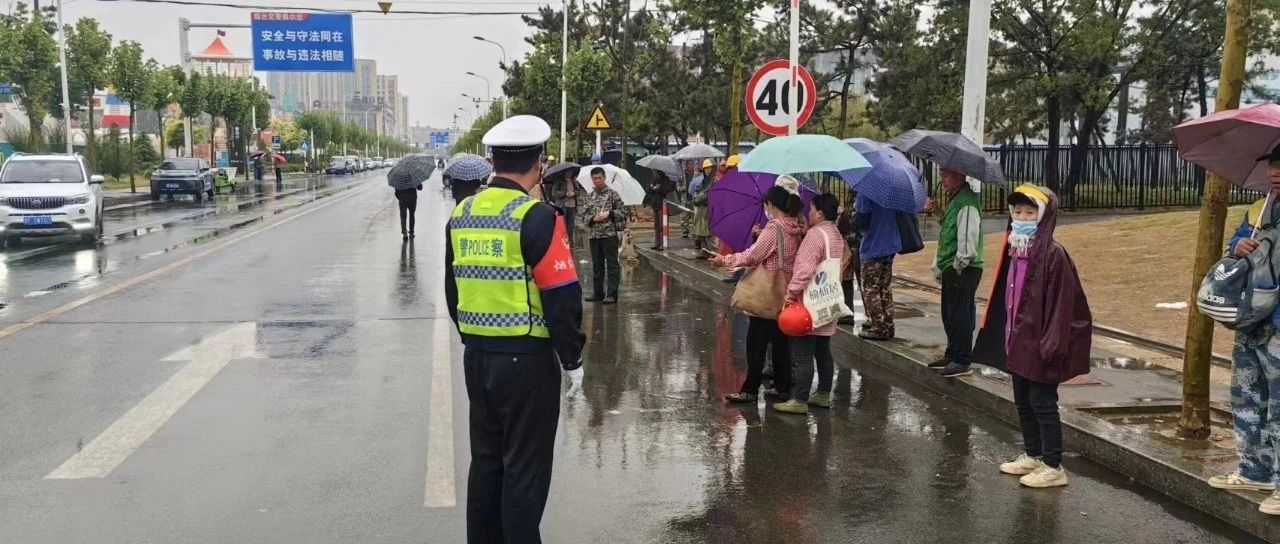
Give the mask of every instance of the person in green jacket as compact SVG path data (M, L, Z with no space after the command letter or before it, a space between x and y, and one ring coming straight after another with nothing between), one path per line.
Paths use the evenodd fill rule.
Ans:
M941 172L942 185L949 197L949 202L941 221L940 235L933 272L942 287L941 314L948 345L943 357L928 366L939 371L944 378L971 375L973 337L976 319L975 295L983 270L983 236L981 228L981 201L977 193L969 186L964 173L943 168Z

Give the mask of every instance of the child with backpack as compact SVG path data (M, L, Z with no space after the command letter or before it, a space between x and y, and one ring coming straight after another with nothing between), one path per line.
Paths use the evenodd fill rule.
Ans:
M1067 485L1067 475L1062 466L1062 435L1058 405L1058 385L1070 379L1089 372L1092 323L1088 302L1071 259L1064 248L1054 239L1058 207L1058 197L1047 188L1023 185L1012 192L1007 199L1011 218L993 290L975 347L975 361L1005 369L1011 375L1025 452L1016 459L999 466L1002 473L1020 476L1021 485L1037 489Z

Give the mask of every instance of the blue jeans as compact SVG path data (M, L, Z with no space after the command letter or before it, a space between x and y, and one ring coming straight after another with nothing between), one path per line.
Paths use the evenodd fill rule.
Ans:
M1259 335L1237 333L1233 351L1232 402L1233 424L1237 437L1237 447L1240 458L1239 469L1242 476L1251 480L1263 482L1280 481L1280 468L1277 464L1277 450L1280 446L1280 336L1269 330Z
M818 379L817 392L827 394L831 392L834 373L834 368L830 345L831 337L825 336L809 335L791 338L792 373L793 387L792 398L800 402L809 401L816 365Z

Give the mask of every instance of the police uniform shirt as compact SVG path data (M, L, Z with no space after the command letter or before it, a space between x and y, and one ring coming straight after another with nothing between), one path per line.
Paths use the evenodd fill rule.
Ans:
M505 353L529 353L553 348L566 369L577 368L585 340L581 327L582 315L582 293L567 241L567 236L563 220L548 203L538 202L526 214L521 224L520 238L521 250L525 263L540 291L543 312L551 340L531 336L509 337L494 337L460 334L466 346L486 351ZM453 267L454 254L450 227L446 227L445 286L446 301L451 319L458 325L457 307L459 299ZM496 176L488 187L528 192L515 181Z

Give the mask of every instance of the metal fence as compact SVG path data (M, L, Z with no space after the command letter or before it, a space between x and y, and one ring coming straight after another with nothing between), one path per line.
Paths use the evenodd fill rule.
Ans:
M1085 161L1078 183L1068 186L1067 179L1071 159L1076 147L1071 145L1059 146L1057 160L1059 195L1062 205L1069 209L1108 209L1198 206L1202 199L1205 176L1204 169L1181 159L1174 145L1134 145L1092 146L1085 150ZM1022 146L986 146L987 153L1002 165L1010 189L1025 183L1048 185L1045 165L1050 151L1046 145L1026 145ZM985 210L1003 211L1008 190L992 187L981 194ZM1228 199L1229 204L1247 204L1261 197L1260 193L1232 187ZM936 195L939 176L935 166L918 161L931 193Z

